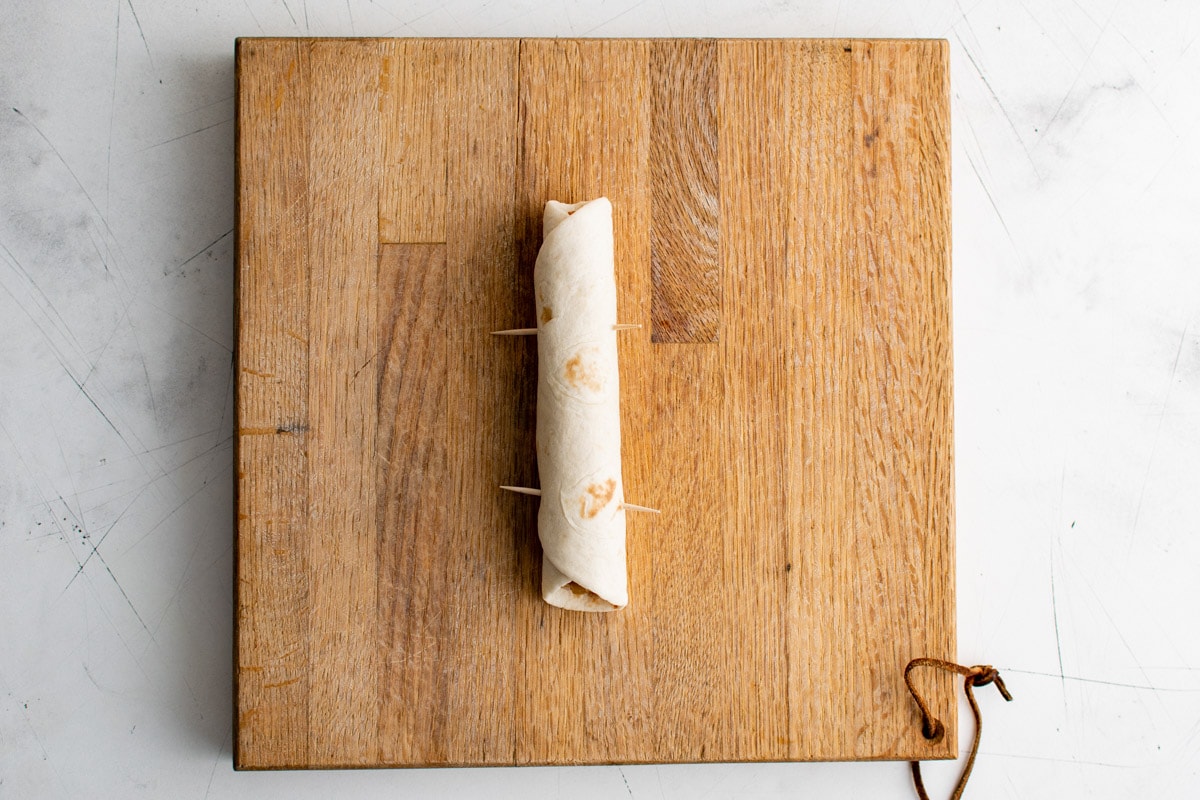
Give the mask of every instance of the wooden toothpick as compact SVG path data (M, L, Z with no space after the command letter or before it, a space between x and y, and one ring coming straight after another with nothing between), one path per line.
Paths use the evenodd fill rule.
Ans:
M537 328L519 328L512 329L493 331L491 335L517 336L530 335L535 335L539 332ZM630 323L616 323L612 328L617 331L632 330L642 328L642 324Z
M498 488L516 493L540 497L542 494L541 490L532 488L502 485ZM661 514L660 510L625 502L621 504L621 508L628 511L639 511L657 514Z

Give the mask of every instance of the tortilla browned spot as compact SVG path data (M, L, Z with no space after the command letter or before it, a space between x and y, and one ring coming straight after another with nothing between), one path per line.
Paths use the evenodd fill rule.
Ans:
M616 483L614 478L610 478L602 484L591 483L585 490L586 494L580 497L581 517L590 519L595 517L611 500L615 492Z
M564 376L569 384L575 388L585 387L599 393L603 387L597 365L593 362L584 361L582 353L578 353L565 363Z

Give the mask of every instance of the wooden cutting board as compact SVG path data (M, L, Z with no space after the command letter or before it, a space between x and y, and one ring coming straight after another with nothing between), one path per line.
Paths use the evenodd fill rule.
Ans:
M939 758L957 753L951 679L919 675L949 733L938 745L925 742L901 672L913 656L954 657L948 50L944 41L782 40L376 40L245 39L238 42L238 345L237 764L240 768ZM624 480L630 501L661 508L661 516L629 515L630 607L594 616L551 608L540 600L535 498L498 491L499 483L535 486L536 337L494 338L490 330L535 325L531 282L544 201L612 199L621 321L644 325L620 336Z

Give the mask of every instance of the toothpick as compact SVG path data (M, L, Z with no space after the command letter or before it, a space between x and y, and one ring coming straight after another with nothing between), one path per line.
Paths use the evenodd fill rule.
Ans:
M502 485L498 488L516 493L540 497L542 493L540 489ZM639 511L657 514L661 514L660 510L625 502L621 504L621 508L628 511Z
M491 335L521 336L526 335L534 335L538 334L538 328L519 328L512 329L493 331ZM618 331L641 329L643 325L635 323L618 323L613 325L613 330Z

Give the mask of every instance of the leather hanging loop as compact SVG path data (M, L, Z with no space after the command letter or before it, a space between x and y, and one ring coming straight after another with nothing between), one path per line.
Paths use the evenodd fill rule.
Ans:
M913 684L911 675L916 667L932 667L964 676L964 689L975 720L975 731L972 746L962 772L950 798L956 800L961 798L975 761L981 737L982 727L981 713L973 692L974 687L994 684L1006 701L1011 701L1012 697L996 669L989 665L979 665L968 667L940 659L928 658L917 658L909 662L904 671L904 680L922 715L922 732L924 737L934 743L940 742L944 737L945 731L944 724L933 715L924 699ZM920 800L929 800L921 775L919 761L912 761L910 764L916 791Z

